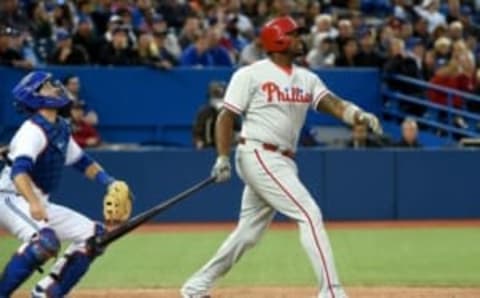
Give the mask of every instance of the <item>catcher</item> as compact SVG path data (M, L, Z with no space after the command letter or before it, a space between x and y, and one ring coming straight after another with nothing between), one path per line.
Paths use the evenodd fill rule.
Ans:
M81 214L63 206L50 202L50 193L58 186L64 165L72 166L89 178L107 187L107 193L104 199L104 214L107 226L117 224L128 219L131 212L131 198L129 188L125 182L115 180L75 143L71 136L68 124L60 115L61 109L68 109L70 100L62 85L52 80L52 74L35 70L23 78L13 90L16 105L29 114L29 118L21 125L8 146L8 153L3 154L7 163L0 175L0 225L16 237L23 243L7 264L0 278L0 298L8 298L36 270L41 270L41 266L50 259L59 255L61 241L71 242L63 255L58 257L49 274L37 283L32 292L34 298L47 297L52 298L65 297L88 270L90 265L103 251L103 247L97 247L93 240L105 233L106 227L102 224L93 221Z

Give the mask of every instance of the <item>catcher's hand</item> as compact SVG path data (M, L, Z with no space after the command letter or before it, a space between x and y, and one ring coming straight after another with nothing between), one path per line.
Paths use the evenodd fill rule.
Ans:
M132 208L132 195L130 191L129 186L123 181L115 181L109 185L107 192L104 198L103 210L105 222L107 226L112 226L117 225L128 220L131 214Z

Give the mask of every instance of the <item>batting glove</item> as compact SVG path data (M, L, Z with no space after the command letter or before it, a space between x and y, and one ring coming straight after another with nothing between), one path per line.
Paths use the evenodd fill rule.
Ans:
M378 135L382 135L383 133L383 129L378 119L374 114L366 112L361 112L361 113L358 118L360 122L367 124L367 125L373 132L374 133Z
M216 161L213 167L211 175L216 178L216 182L224 182L230 179L231 175L231 166L230 161L228 156L224 156L222 155L217 157Z

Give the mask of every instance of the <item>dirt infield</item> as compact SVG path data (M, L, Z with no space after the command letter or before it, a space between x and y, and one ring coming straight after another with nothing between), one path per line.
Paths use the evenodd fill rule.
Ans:
M350 298L476 298L480 297L480 288L422 288L388 287L354 287L348 289L348 294ZM315 288L293 288L269 287L247 288L236 287L238 288L220 288L213 291L212 298L315 298ZM178 298L180 297L177 289L113 289L109 290L77 290L68 297L73 298L129 298L133 297L150 298ZM25 293L14 295L13 298L25 298L30 297Z

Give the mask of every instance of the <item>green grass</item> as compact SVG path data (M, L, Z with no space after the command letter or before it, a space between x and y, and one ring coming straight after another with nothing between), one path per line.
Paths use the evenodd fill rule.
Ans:
M336 259L341 278L346 285L393 285L442 286L480 286L480 233L478 229L458 228L454 229L413 229L335 230L330 233ZM114 244L105 255L98 259L90 272L80 286L89 288L122 287L177 287L212 255L228 233L223 232L196 233L134 234ZM270 231L255 249L249 251L220 284L225 286L238 285L281 285L288 286L315 285L314 274L300 245L296 231ZM13 238L0 238L0 266L5 263L10 254L18 244ZM33 280L39 278L38 273Z

